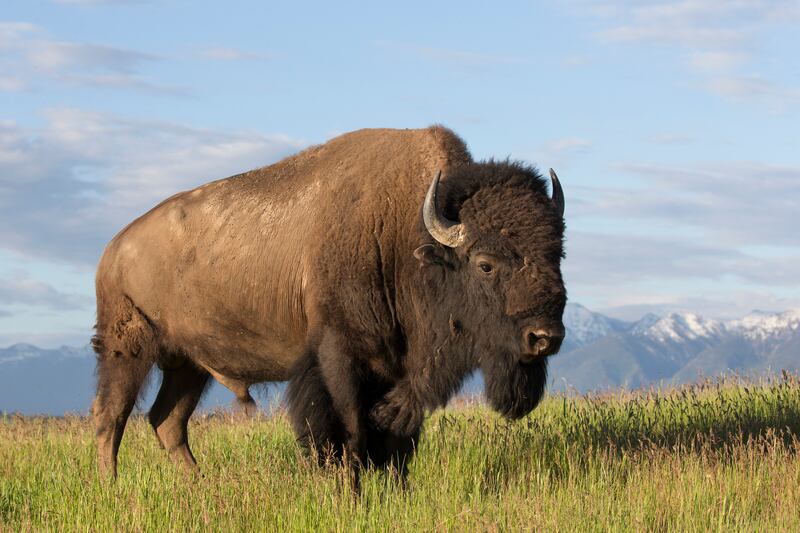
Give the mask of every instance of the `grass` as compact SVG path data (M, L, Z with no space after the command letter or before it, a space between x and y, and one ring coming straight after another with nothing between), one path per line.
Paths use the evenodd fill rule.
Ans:
M655 531L800 531L800 381L790 374L770 381L748 382L733 379L676 389L625 392L581 397L550 396L532 415L517 423L506 423L481 405L460 405L438 413L428 420L405 490L380 471L365 474L361 499L351 497L342 469L314 467L299 450L283 415L238 422L222 415L200 416L191 423L192 445L204 475L191 479L170 464L141 417L131 419L120 453L120 477L114 486L97 480L91 425L85 418L46 418L0 417L0 530L161 531L212 530L308 531L461 531L466 530Z

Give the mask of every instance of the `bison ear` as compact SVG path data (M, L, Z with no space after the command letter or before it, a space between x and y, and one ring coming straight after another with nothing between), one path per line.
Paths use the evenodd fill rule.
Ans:
M450 250L434 244L424 244L414 250L414 257L419 261L421 266L438 265L453 267L450 256Z

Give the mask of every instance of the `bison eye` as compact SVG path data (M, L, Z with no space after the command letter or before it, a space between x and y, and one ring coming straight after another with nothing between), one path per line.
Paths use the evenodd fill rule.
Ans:
M488 273L492 272L493 269L492 265L486 262L480 262L479 267L483 272L488 274Z

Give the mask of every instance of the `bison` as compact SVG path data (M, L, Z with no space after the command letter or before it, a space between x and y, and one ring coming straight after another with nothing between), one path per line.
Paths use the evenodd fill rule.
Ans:
M97 354L97 393L93 406L100 471L116 476L116 457L126 422L149 371L157 364L164 376L148 418L160 442L175 462L195 469L186 426L212 376L234 392L243 409L255 406L248 387L257 383L289 380L287 399L291 422L302 444L352 460L352 465L404 465L413 451L426 411L444 405L476 367L483 372L489 405L512 420L529 413L541 399L546 385L547 357L558 351L565 331L561 320L567 297L562 277L564 195L551 169L552 197L545 180L532 168L512 161L474 161L461 138L442 126L416 130L370 129L348 133L269 166L217 181L168 198L123 229L105 248L96 275L97 321L93 345Z

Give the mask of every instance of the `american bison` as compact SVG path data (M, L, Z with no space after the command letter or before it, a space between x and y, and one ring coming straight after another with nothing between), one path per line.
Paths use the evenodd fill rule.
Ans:
M557 352L565 333L561 318L567 298L559 266L563 256L564 198L558 179L551 170L552 196L548 195L546 182L533 168L510 161L474 162L463 141L448 129L438 126L417 130L371 129L349 133L271 165L171 196L123 229L107 246L98 267L96 336L98 386L94 407L100 470L115 476L117 453L127 420L144 380L155 363L163 373L162 384L148 417L161 443L175 462L194 468L195 461L188 444L187 423L212 376L234 392L245 410L255 406L248 390L254 383L289 380L287 396L291 421L302 443L352 460L352 465L397 463L401 468L413 450L426 411L444 405L474 369L482 370L490 406L509 418L523 417L538 404L546 384L547 357Z

